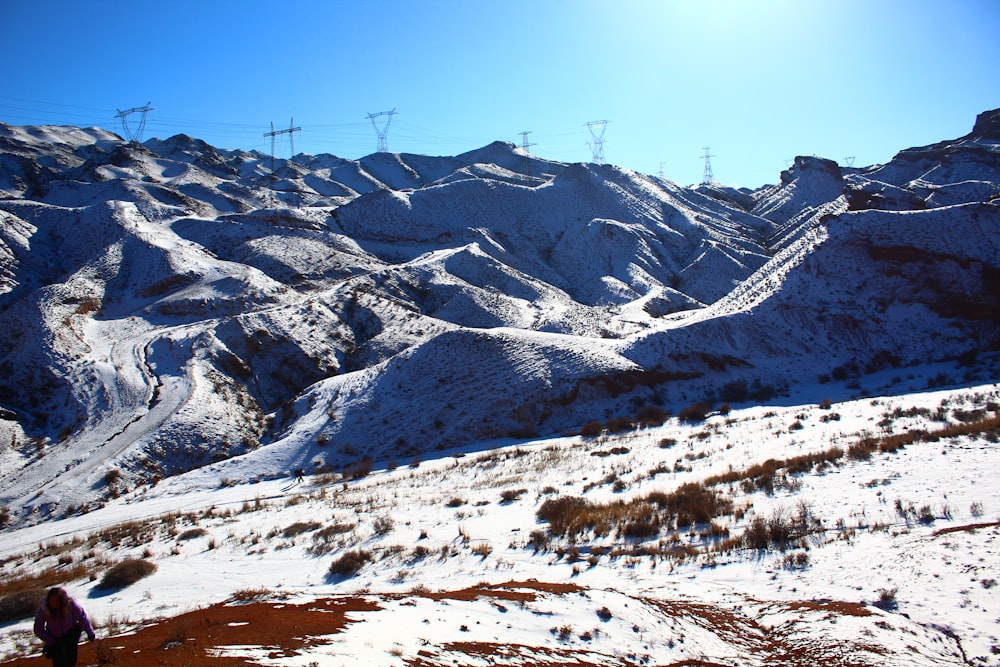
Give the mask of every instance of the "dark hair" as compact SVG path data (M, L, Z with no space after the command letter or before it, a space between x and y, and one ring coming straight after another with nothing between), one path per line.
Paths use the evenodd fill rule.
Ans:
M61 587L53 587L47 592L44 603L46 613L50 616L59 616L63 617L69 612L69 597L65 589ZM54 598L58 598L61 604L58 609L53 609L51 603Z

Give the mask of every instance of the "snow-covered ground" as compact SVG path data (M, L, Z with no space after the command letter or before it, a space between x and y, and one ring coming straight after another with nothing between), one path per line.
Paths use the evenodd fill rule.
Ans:
M997 445L1000 241L1000 109L982 114L968 136L902 152L885 165L845 170L824 158L798 158L776 185L751 192L714 185L691 188L609 165L551 163L499 142L453 158L381 153L358 160L300 155L273 165L262 154L221 150L185 135L133 145L100 130L0 126L0 484L0 591L65 581L98 620L123 664L178 645L273 665L407 664L1000 665L996 574L1000 505ZM156 573L125 588L100 587L102 572L126 557L155 563ZM31 652L26 621L0 628L8 656ZM708 499L715 515L674 526L683 506ZM703 401L714 401L715 412L683 421L659 417ZM567 533L553 524L553 507L574 508L579 525ZM227 635L209 639L204 622L196 614L224 616ZM180 628L159 645L134 643L171 623ZM329 629L308 615L329 613Z
M547 527L535 514L546 499L567 496L602 502L635 499L762 462L850 447L864 437L922 429L932 432L959 420L997 416L1000 386L994 383L951 389L926 389L927 379L956 368L911 368L892 394L833 403L746 407L693 424L672 419L661 426L594 438L563 437L452 452L435 459L381 463L366 477L345 480L334 474L227 485L217 468L197 470L123 496L86 514L4 533L1 556L4 576L12 578L59 567L59 558L83 565L97 579L110 563L126 558L146 558L159 567L150 577L110 594L84 578L67 584L100 624L121 633L151 618L176 616L250 591L292 606L331 597L361 597L374 608L348 615L355 623L278 659L266 647L227 646L218 655L246 656L263 665L550 664L672 664L692 659L727 665L768 665L783 651L805 657L779 664L1000 665L1000 589L995 585L1000 554L1000 496L997 430L918 443L860 461L845 455L826 467L784 477L771 494L746 489L738 482L715 487L734 502L735 512L715 520L728 537L739 537L757 517L811 515L818 529L798 548L755 550L740 545L718 552L705 524L641 540L585 532L574 539L551 537L545 547L535 541ZM369 550L372 559L353 576L333 577L330 564L350 550ZM26 652L28 622L3 627L3 647L8 656ZM134 538L112 538L121 523Z

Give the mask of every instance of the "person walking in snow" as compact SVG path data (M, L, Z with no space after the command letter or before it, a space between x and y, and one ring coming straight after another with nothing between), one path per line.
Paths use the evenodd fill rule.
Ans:
M83 607L67 594L64 588L56 587L49 590L35 617L34 632L45 644L42 654L53 661L53 667L75 667L77 663L78 642L81 634L86 633L90 641L95 640L95 634L91 623Z

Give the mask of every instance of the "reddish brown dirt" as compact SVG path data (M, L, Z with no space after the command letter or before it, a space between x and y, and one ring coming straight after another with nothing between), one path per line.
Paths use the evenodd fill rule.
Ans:
M243 604L220 604L146 625L133 634L81 644L79 658L79 665L111 664L116 666L239 667L256 664L249 659L211 656L211 649L221 646L244 645L272 647L271 658L295 655L296 651L322 643L320 637L338 633L351 621L345 617L347 612L376 611L380 606L370 599L344 597L327 599L300 605L277 602L255 602ZM573 584L527 581L484 585L446 592L414 592L412 596L434 599L470 600L488 598L512 601L535 601L538 592L564 595L585 590ZM28 667L51 667L51 663L38 654L0 664Z
M116 667L244 667L260 664L249 658L215 656L213 649L229 646L261 646L272 660L295 656L308 649L328 643L327 637L341 632L350 623L364 620L363 613L381 610L379 601L420 597L438 600L471 600L479 598L509 601L534 601L539 593L562 595L586 592L584 588L573 584L541 582L530 580L478 586L446 592L413 591L409 596L401 595L326 598L303 604L255 601L224 603L145 625L133 633L80 645L80 667L110 664ZM827 646L792 646L785 643L779 633L765 631L752 620L710 605L646 600L671 614L697 621L748 652L764 652L772 655L776 665L802 667L820 664L845 666L861 664ZM579 648L537 647L506 643L477 642L450 642L422 652L406 662L413 667L450 667L463 664L463 656L496 660L503 664L530 664L537 667L637 667L628 659ZM790 608L824 611L832 615L866 615L864 606L841 602L792 602ZM0 663L22 667L50 667L51 663L38 655ZM688 659L659 667L732 667L724 664Z
M323 642L320 636L338 633L352 620L346 618L347 612L365 612L380 609L374 602L359 598L322 599L309 604L257 603L233 605L219 604L148 625L133 634L81 644L79 656L79 665L111 664L117 667L161 666L172 667L241 667L258 664L243 658L213 657L209 651L217 646L246 645L273 647L269 655L274 658L295 655L296 650ZM39 655L3 663L20 667L51 667L51 662Z
M804 601L802 602L794 602L788 603L788 608L796 611L802 609L807 609L815 611L828 611L840 615L846 616L867 617L874 614L869 608L862 604L842 601L832 601L820 602Z
M1000 526L1000 522L990 522L988 523L981 523L957 526L941 529L934 532L933 535L936 536L959 532L971 532L978 529L996 527Z
M413 593L418 596L438 600L446 599L467 601L483 597L487 597L512 601L523 601L528 602L537 600L536 591L560 595L583 592L585 589L574 584L541 582L534 579L520 582L514 581L491 585L482 585L454 591L438 592L425 592Z

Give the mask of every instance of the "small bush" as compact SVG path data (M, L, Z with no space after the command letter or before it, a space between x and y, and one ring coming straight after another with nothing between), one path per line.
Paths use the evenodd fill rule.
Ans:
M918 520L923 524L928 525L935 522L936 518L930 505L923 505L918 512Z
M635 426L635 425L631 417L615 417L608 420L606 427L609 433L620 433L632 430Z
M896 598L897 590L894 586L893 588L882 588L877 591L878 597L874 605L886 611L894 610L899 606Z
M328 572L334 576L346 578L356 575L365 565L373 560L371 552L366 550L359 549L346 552L332 562Z
M670 417L670 413L664 409L654 405L646 405L639 409L636 415L636 419L638 423L644 426L656 426L661 425L667 421Z
M743 534L743 544L747 549L762 550L767 549L770 544L769 534L766 521L762 517L757 517L752 521Z
M246 603L262 601L274 595L272 590L262 587L256 588L247 588L236 591L229 599L239 603Z
M366 456L359 460L345 467L342 472L342 476L346 479L359 479L364 477L372 472L374 466L374 462L370 457Z
M741 403L746 401L749 393L747 385L744 380L736 380L723 385L720 391L719 397L721 401L728 403Z
M677 416L680 421L693 422L699 422L704 421L712 410L712 403L704 401L702 402L697 402L684 408L679 411Z
M30 588L0 597L0 623L5 623L27 619L34 615L46 593L46 588Z
M182 541L187 540L198 538L203 536L207 534L206 530L202 528L192 528L187 530L186 530L178 535L177 539Z
M291 538L304 533L314 531L322 527L322 524L318 522L296 522L285 528L282 533L285 538Z
M472 547L471 552L484 558L488 557L492 552L492 546L487 542L482 542Z
M794 551L786 554L782 560L782 568L788 570L802 570L809 566L809 554L805 551Z
M502 503L510 503L515 501L519 499L521 495L527 492L527 489L509 489L501 492L501 499Z
M584 425L581 430L581 436L588 437L595 437L600 435L603 431L603 424L599 421L591 421Z
M389 516L381 516L374 521L373 528L376 534L377 535L382 536L391 532L394 528L394 521Z
M152 562L141 559L127 559L110 568L104 575L97 588L114 590L127 587L152 574L157 570L157 566Z
M542 503L536 514L539 519L550 524L550 531L556 535L564 534L577 527L580 516L590 507L590 503L584 498L571 496L562 496L552 499L548 499Z
M548 549L550 542L549 535L543 530L533 530L529 537L529 543L535 552L544 551Z
M731 511L732 503L714 491L698 483L685 483L666 497L666 505L675 514L678 528L684 526L696 523L708 523L714 518Z

